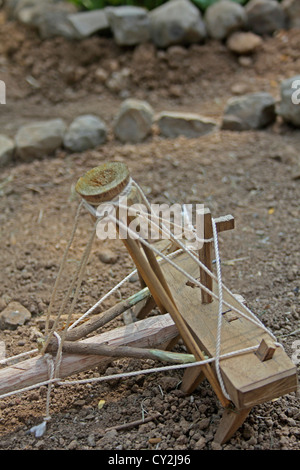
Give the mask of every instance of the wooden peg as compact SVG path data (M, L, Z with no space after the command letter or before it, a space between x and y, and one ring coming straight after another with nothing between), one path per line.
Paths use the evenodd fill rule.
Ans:
M274 343L270 340L262 339L262 340L256 352L256 354L260 360L261 361L263 362L268 360L272 358L276 349L276 347Z

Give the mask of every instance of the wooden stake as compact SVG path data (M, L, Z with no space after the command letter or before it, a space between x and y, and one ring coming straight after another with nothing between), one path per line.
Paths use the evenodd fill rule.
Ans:
M150 416L147 416L146 418L134 421L120 425L113 426L105 429L105 433L112 430L116 430L117 431L130 429L141 425L154 420L161 416L162 415L158 412Z
M88 355L97 355L111 357L122 357L120 358L130 357L140 359L145 359L158 360L162 362L166 362L176 364L186 364L195 362L195 357L190 354L172 352L155 349L131 347L129 346L120 346L116 347L112 346L95 343L85 343L81 342L65 341L62 348L62 351L67 354ZM47 349L46 352L57 353L57 341L51 340Z
M83 324L69 330L66 335L66 340L71 341L75 341L100 328L123 313L130 308L135 305L139 302L145 299L149 298L150 294L149 289L146 287L139 292L134 294L127 299L118 303L106 311L99 314L100 315L95 316Z
M199 259L212 273L212 242L208 241L203 243L203 247L199 251ZM207 240L211 239L213 236L211 213L208 209L205 209L203 214L204 224L204 239ZM200 268L200 282L207 288L212 292L212 287L213 283L212 278L207 272ZM202 303L206 304L212 302L212 296L207 292L202 289L201 292L202 299Z

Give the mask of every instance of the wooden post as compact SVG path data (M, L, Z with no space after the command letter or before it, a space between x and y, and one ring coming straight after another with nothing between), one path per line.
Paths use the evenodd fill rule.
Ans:
M199 251L199 260L212 272L212 241L205 241L202 248ZM203 213L203 218L204 228L203 232L204 236L204 240L210 240L213 236L211 213L209 209L205 209ZM200 282L212 292L212 286L213 284L211 276L200 267ZM202 303L206 304L212 302L212 296L207 292L202 289L201 291Z

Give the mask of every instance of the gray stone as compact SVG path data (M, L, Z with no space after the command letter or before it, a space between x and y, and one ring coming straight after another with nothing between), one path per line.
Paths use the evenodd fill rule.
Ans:
M80 12L68 15L68 19L71 24L78 34L79 38L84 38L88 37L97 32L106 31L109 29L109 24L106 13L104 9L97 10Z
M92 115L83 115L78 117L71 123L64 136L63 144L65 148L73 152L80 152L84 151L88 149L94 148L102 144L106 141L107 134L106 125L101 119L96 116Z
M129 78L131 74L131 70L125 67L120 70L113 72L109 78L105 81L105 84L109 90L113 91L111 92L119 93L127 89L127 87L129 83Z
M280 90L281 100L277 111L278 115L282 117L285 122L292 124L297 127L300 127L300 75L296 75L281 82L280 86Z
M187 45L192 43L201 42L206 38L206 28L200 12L198 8L193 3L188 0L172 0L158 7L150 12L151 30L151 38L155 45L159 47L166 47L180 44Z
M207 8L204 18L208 34L212 38L221 40L227 38L231 33L244 27L246 22L246 15L244 7L232 1L228 0L223 0L213 4Z
M257 34L264 35L272 35L275 31L286 28L287 24L287 18L285 13L280 3L275 0L250 0L250 2L245 6L245 10L247 14L247 27L252 31Z
M2 167L8 164L11 160L13 156L15 147L15 144L13 140L4 135L0 135L0 167Z
M31 313L22 305L18 302L13 301L9 303L7 307L0 313L0 329L15 329L19 326L21 326L31 319Z
M17 133L15 137L16 145L16 155L21 159L27 161L37 158L41 158L52 153L61 146L63 142L63 138L66 128L65 122L61 119L55 119L42 122L36 122L22 126Z
M207 134L212 132L216 130L217 124L214 120L191 113L169 112L164 111L158 115L156 122L162 135L169 138L174 138L178 136L184 136L190 138L196 138Z
M117 7L109 7L105 10L116 44L123 46L131 46L148 41L150 36L150 24L148 12L145 8L132 6L121 6Z
M37 25L40 37L43 39L46 39L58 36L64 37L68 39L79 39L80 37L68 18L69 16L69 12L55 7L38 16Z
M262 37L251 32L242 32L238 31L233 33L227 40L227 47L233 52L240 55L250 54L256 51L262 44Z
M122 104L115 120L114 127L114 134L120 141L127 142L140 142L146 138L151 132L154 115L152 108L147 102L134 99L127 99Z
M300 4L299 0L283 0L282 5L282 7L287 17L288 25L291 28L300 28Z
M71 23L68 18L69 15L76 12L77 10L73 4L56 0L19 0L13 12L14 18L24 24L37 28L42 39L58 36L63 36L70 39L79 38L80 36Z
M257 93L252 93L239 97L230 99L227 103L224 113L222 125L222 129L238 131L251 130L264 128L274 122L276 118L275 105L275 100L269 93L263 92L259 92Z

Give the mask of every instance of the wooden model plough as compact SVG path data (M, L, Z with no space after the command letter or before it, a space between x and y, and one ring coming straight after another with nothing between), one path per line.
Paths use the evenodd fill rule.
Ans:
M188 395L206 377L225 411L214 439L220 443L226 442L243 423L252 407L297 390L297 369L282 347L239 297L231 293L222 282L217 234L234 228L234 218L230 216L213 219L209 210L202 210L202 240L192 227L192 233L200 243L198 248L190 248L190 241L186 239L179 240L161 217L153 217L152 208L141 189L131 177L126 166L121 163L109 162L91 170L78 180L76 188L81 197L80 207L85 205L96 221L103 220L105 210L98 209L108 204L116 210L106 210L106 215L113 224L135 264L141 283L141 290L126 300L121 301L105 312L96 313L103 298L88 311L85 316L93 314L88 321L72 323L72 313L86 263L96 230L95 226L77 274L79 281L76 288L75 280L70 287L70 292L75 288L75 293L64 330L59 336L57 330L59 315L52 328L46 326L45 339L36 351L36 356L0 370L0 398L43 384L72 384L62 379L82 371L94 368L104 361L111 362L114 357L133 357L148 358L169 362L174 365L159 367L158 371L174 367L185 368L181 388ZM125 326L101 333L97 331L113 319L130 309L134 309L137 321ZM149 228L149 224L166 237L154 240L140 228ZM176 353L171 351L181 337L189 354ZM147 316L156 305L162 315ZM121 216L124 197L127 205L126 217ZM49 376L49 360L54 364L52 375ZM213 248L215 255L216 275L213 271ZM136 202L146 208L138 212L136 208ZM60 272L68 254L66 249ZM69 245L76 230L76 220ZM52 299L49 306L48 319L51 313ZM139 227L140 231L133 231L132 226ZM59 313L65 312L64 302ZM112 289L111 294L121 283Z

